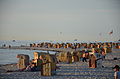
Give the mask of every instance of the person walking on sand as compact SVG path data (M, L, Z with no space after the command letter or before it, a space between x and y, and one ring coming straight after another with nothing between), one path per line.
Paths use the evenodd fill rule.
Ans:
M120 70L119 72L120 67L117 65L116 64L114 68L113 68L115 72L114 75L114 79L120 79Z

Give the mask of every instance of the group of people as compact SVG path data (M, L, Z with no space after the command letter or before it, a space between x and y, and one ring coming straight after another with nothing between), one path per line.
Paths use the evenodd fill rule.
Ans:
M26 67L21 69L15 70L9 70L6 72L17 72L28 71L35 72L33 71L38 71L38 69L36 65L36 63L32 63L30 64Z
M33 72L38 71L42 71L42 65L46 64L42 62L43 60L41 56L40 56L39 60L40 58L39 62L42 64L39 66L37 66L37 62L36 64L34 59L31 60L27 66L23 68L19 68L18 70L14 70L14 71L9 70L6 72L16 72L29 71Z
M42 67L43 65L46 64L46 63L43 63L43 59L42 56L39 57L39 63L41 65L37 66L37 63L35 62L35 59L33 59L30 61L29 65L26 67L25 68L21 69L22 71L31 71L34 72L34 71L42 71ZM48 62L47 63L48 63Z
M102 51L99 53L97 51L93 52L95 53L95 55L91 54L89 57L89 68L95 68L99 66L100 67L105 67L102 65L102 61L106 59L105 58L106 54L105 54L104 50L100 50ZM115 67L113 68L115 72L114 75L114 79L120 79L120 73L119 69L120 69L119 65L115 65ZM85 62L87 62L86 58L87 59L85 55L85 53L87 53L86 51L83 55L82 61Z
M92 68L96 68L97 66L101 67L105 67L102 65L102 61L106 59L105 58L106 54L104 50L99 51L101 52L95 51L94 50L94 54L89 54L89 52L87 51L82 51L82 55L81 60L83 62L87 62L88 60L89 64L89 67Z
M38 71L38 67L37 67L36 63L30 62L30 64L26 67L22 69L17 70L20 71L30 71L35 72L33 71Z
M105 58L106 54L104 50L101 50L98 54L98 51L94 51L94 54L89 54L89 52L87 51L82 51L82 60L83 62L87 62L87 58L89 61L89 68L96 68L99 64L99 67L103 67L102 62ZM24 68L16 70L14 71L32 71L30 72L41 71L42 73L43 69L42 71L42 65L47 64L45 63L43 63L43 57L41 56L39 57L40 61L38 61L42 64L39 66L36 65L38 64L34 62L35 60L34 59L31 61L30 61L29 65ZM114 72L115 79L120 79L120 71L119 70L120 68L117 64L114 68L115 74ZM8 71L6 72L10 72L12 71ZM50 62L46 62L48 63Z

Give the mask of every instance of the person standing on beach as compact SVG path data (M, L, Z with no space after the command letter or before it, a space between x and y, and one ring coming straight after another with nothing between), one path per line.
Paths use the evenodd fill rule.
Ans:
M83 51L82 57L83 59L82 58L83 63L84 61L87 62L86 57L86 53L87 52Z
M97 58L101 57L100 56L100 54L96 49L94 53Z
M106 60L105 59L106 54L104 48L101 52L102 58L101 56L102 60Z
M115 72L114 75L114 79L120 79L120 70L119 72L120 67L117 65L116 64L114 68L113 68Z
M97 66L96 57L92 54L90 55L89 64L89 68L96 68Z
M43 62L44 60L42 55L41 54L39 58L41 61L40 60L41 65L40 70L41 71L41 75L43 75Z

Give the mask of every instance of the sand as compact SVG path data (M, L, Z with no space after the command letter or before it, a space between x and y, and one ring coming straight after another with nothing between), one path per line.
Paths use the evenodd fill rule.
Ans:
M70 64L62 63L57 64L57 66L61 69L57 69L56 71L56 75L52 76L44 77L46 76L41 76L40 73L42 72L37 71L39 72L5 72L8 70L17 70L17 68L16 64L10 64L4 65L0 65L0 79L113 79L114 77L114 72L112 68L113 67L116 65L119 65L120 67L120 49L113 49L115 50L111 53L108 53L105 60L102 63L104 67L105 68L99 68L99 67L92 69L94 68L88 68L88 62L83 62L81 61ZM116 60L114 60L114 58L119 58Z

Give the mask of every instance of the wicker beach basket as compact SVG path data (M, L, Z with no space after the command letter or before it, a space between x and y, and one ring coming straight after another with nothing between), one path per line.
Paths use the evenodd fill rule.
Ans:
M17 58L19 58L18 65L17 64L18 68L18 69L22 69L28 66L26 65L29 65L29 56L24 54L19 54L18 53Z

